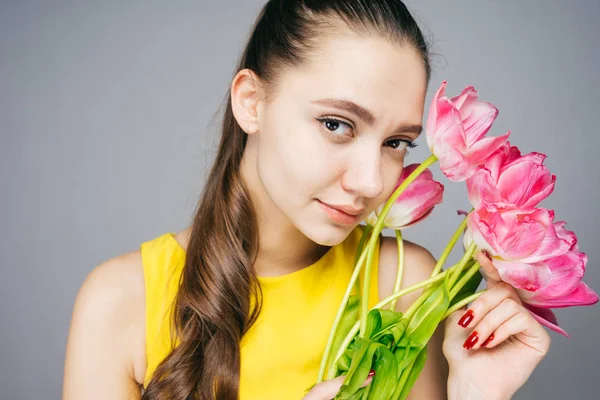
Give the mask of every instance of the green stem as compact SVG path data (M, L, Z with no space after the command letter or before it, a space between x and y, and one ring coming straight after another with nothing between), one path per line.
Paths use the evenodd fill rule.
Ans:
M361 301L360 324L360 336L364 337L366 326L368 311L369 294L371 275L371 269L374 257L375 245L381 231L382 231L385 218L395 202L402 192L425 170L437 160L436 156L432 154L421 164L399 185L386 202L374 226L372 235L367 246L368 251L367 256L367 263L364 276L363 292L361 297L363 301Z
M393 292L394 293L398 292L400 289L403 276L404 264L404 250L403 239L401 231L398 228L396 231L395 229L398 251L398 265L396 281ZM394 311L396 306L397 298L390 303L390 310Z
M451 280L455 277L453 276L458 276L472 255L472 254L476 247L476 246L473 242L463 256L459 262L453 268L446 270L448 271L452 270L449 277L449 288L452 288L455 280ZM416 311L425 301L433 292L436 288L433 284L432 286L423 291L422 295L411 305L404 315L409 320Z
M449 273L450 269L437 274L436 276L423 281L402 290L394 293L386 298L382 300L373 307L373 309L378 309L383 307L389 303L415 290L420 289L428 285L439 281L443 279L446 274Z
M455 245L466 228L468 220L467 215L458 227L450 240L447 245L435 266L431 276L433 276L439 272Z
M336 356L332 360L329 366L328 371L327 380L333 379L335 377L336 371L335 365L339 359L343 354L354 338L358 332L360 324L358 320L350 330L344 339L337 352Z
M373 226L368 223L363 230L363 232L359 241L358 247L356 252L354 264L356 266L358 263L363 252L365 244L372 230ZM360 295L361 291L360 285L358 279L356 279L355 282L356 293ZM359 300L362 301L362 299Z
M483 290L472 295L458 302L447 310L444 314L442 318L442 320L446 319L451 314L467 304L475 300L476 299L485 292L488 290L486 289Z
M477 262L475 262L475 263L461 279L453 286L451 286L452 290L451 288L449 295L451 301L452 300L460 290L468 281L479 269L481 265Z
M359 242L355 257L354 265L356 265L358 262L362 253L363 248L368 235L371 231L373 227L372 225L368 224L367 224L363 230L363 232L359 241Z
M340 306L337 313L327 341L326 347L321 360L319 374L318 373L317 384L323 380L327 363L336 332L347 304L352 291L352 289L358 277L366 258L367 250L365 247L355 267ZM361 299L361 302L368 302Z
M458 227L437 262L430 276L432 277L438 274L460 237L464 231L467 225L467 215ZM435 289L434 284L429 287L425 288L421 295L406 312L410 315L432 294Z
M459 263L459 267L455 269L453 273L449 277L448 287L453 288L460 275L460 274L468 262L472 257L473 254L477 247L478 246L473 241L465 252Z

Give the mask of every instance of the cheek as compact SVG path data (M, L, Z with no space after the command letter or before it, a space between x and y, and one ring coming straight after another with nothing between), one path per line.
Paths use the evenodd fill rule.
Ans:
M334 153L322 140L309 124L286 121L286 124L278 124L274 121L265 126L261 132L258 157L258 171L265 189L278 206L283 207L287 204L303 204L315 197L325 187L329 186L336 178L337 171Z
M404 169L403 163L396 159L389 162L384 162L382 169L382 179L384 188L380 196L376 200L373 209L383 203L389 198L396 188L399 179L403 169Z

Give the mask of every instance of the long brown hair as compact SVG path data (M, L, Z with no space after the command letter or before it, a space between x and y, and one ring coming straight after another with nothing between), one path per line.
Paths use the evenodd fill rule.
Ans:
M260 286L253 266L258 247L258 236L256 218L248 191L243 182L239 169L247 137L234 118L230 101L227 100L218 152L199 201L191 228L191 235L179 289L173 307L172 333L180 342L156 369L141 399L206 399L237 400L239 395L240 363L240 340L256 320L262 304ZM236 72L248 68L255 72L260 79L273 85L280 69L306 61L317 46L319 34L333 27L334 19L341 20L357 32L383 35L401 45L414 47L422 57L429 82L430 70L428 47L417 24L403 3L398 0L270 0L262 9L254 25Z

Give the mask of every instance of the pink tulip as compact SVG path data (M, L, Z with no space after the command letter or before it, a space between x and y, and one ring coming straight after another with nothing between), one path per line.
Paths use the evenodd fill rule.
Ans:
M517 290L523 300L532 305L544 308L558 308L582 305L588 305L595 304L599 299L597 294L582 281L588 259L586 254L580 252L576 240L567 253L541 261L537 264L546 269L550 274L548 282L545 286L531 292L525 288ZM562 231L560 236L564 236L575 235L564 228L565 221L554 222L556 232Z
M549 308L592 305L598 302L598 296L582 281L588 256L579 252L576 235L564 228L565 221L553 222L554 213L545 209L519 210L504 210L491 212L483 208L472 213L469 217L467 230L464 237L465 246L470 245L474 240L478 247L489 251L494 266L498 271L502 279L514 287L523 303L537 321L555 331L568 337L567 333L559 327L555 315Z
M550 308L561 308L575 306L587 306L595 304L599 301L598 295L582 281L588 259L585 253L580 253L576 242L566 254L528 265L531 276L537 271L542 271L544 284L536 288L526 288L521 289L517 287L523 287L519 281L520 275L510 273L512 266L500 260L492 259L494 266L502 268L509 272L501 278L515 288L523 304L530 312L538 322L559 333L569 337L568 333L558 326L557 320ZM564 222L555 222L555 229L563 229ZM519 269L523 272L523 266Z
M566 253L576 241L575 235L565 230L556 230L553 223L554 211L538 208L522 210L516 209L489 211L482 202L483 206L469 214L468 221L468 227L464 236L465 247L474 241L480 249L486 250L493 256L501 260L530 264ZM528 284L535 285L543 276L536 274L536 276L531 276ZM525 270L522 274L527 275ZM502 276L503 271L499 269Z
M531 209L536 206L553 192L556 176L551 174L547 167L542 165L547 155L535 152L522 156L518 148L506 141L476 171L466 182L470 202L477 209L482 201L486 202L489 211L504 208Z
M417 178L408 185L395 202L389 211L384 221L384 226L395 229L402 229L414 225L427 217L432 211L435 205L440 204L443 199L443 193L444 187L441 183L434 180L432 173L429 169L425 169ZM398 182L398 187L420 164L412 164L404 167ZM375 225L378 217L380 215L384 205L383 204L378 207L376 211L370 214L366 221L369 225Z
M569 338L572 337L565 331L559 327L557 319L555 315L551 309L537 307L529 304L523 301L523 305L538 322L543 325Z
M428 145L431 151L439 160L441 169L450 180L455 182L462 181L470 177L476 170L510 135L510 131L501 136L484 138L484 136L490 128L498 113L496 107L490 103L477 101L477 91L471 86L467 86L460 95L449 99L445 96L446 81L443 82L434 97L430 107L426 125L426 136Z

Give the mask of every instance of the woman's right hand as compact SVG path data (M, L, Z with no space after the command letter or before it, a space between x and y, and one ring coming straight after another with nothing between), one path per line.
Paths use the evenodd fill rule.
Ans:
M339 391L345 379L345 374L337 377L330 380L324 381L317 384L301 399L303 400L330 400L334 398ZM372 376L369 376L366 381L360 386L363 387L371 383L372 379ZM372 374L375 371L371 371Z

